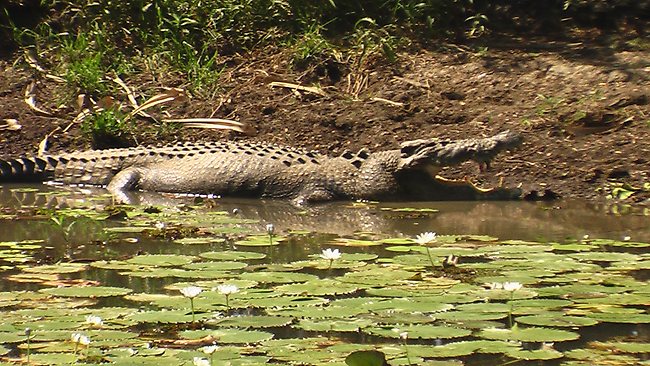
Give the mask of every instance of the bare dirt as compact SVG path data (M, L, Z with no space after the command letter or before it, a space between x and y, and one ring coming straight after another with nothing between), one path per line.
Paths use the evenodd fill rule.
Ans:
M291 69L288 50L265 48L247 55L223 56L224 71L212 95L196 96L150 112L156 116L229 118L246 123L256 132L251 136L228 132L187 129L163 133L151 121L140 121L130 143L150 144L179 140L216 139L248 139L302 147L337 155L345 150L394 148L402 141L428 137L457 139L488 136L506 129L519 131L526 137L523 147L498 157L488 172L480 173L474 163L442 171L444 177L470 177L481 186L492 186L502 181L507 186L521 186L530 199L554 196L600 200L611 192L613 182L628 184L628 189L641 187L650 180L650 49L625 45L623 41L613 44L592 36L567 41L503 38L483 41L487 49L480 51L466 45L441 45L402 52L395 63L371 59L357 69L351 61L323 60L304 70ZM78 112L73 97L64 97L61 85L28 66L18 53L0 60L0 123L13 118L23 127L18 130L0 130L0 157L35 153L41 140L49 134L50 151L91 148L90 140L82 135L78 124L69 125ZM123 79L142 101L169 87L184 87L183 78L171 72L153 69ZM45 116L29 107L24 101L25 89L36 80L36 104L53 115ZM302 90L270 86L273 81L319 87L325 95ZM650 192L638 191L625 201L639 204L650 203ZM117 101L128 106L125 94L115 95Z

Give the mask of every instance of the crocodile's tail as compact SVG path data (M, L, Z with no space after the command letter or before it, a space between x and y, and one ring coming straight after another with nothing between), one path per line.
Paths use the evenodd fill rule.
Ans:
M10 159L6 160L0 159L0 182L42 182L52 177L55 169L59 162L59 160L52 157L20 157L18 158Z

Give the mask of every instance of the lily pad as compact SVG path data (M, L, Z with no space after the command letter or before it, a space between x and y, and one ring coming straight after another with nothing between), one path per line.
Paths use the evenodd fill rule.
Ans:
M73 263L60 263L53 265L48 265L29 267L23 268L24 272L34 273L51 274L66 274L82 272L89 267L85 264Z
M278 286L275 289L280 292L292 295L306 294L313 296L319 296L330 295L328 296L347 294L353 293L361 289L362 287L357 285L342 283L334 280L322 279L315 281L309 281L298 284L290 284Z
M219 340L219 343L226 344L244 344L257 343L271 339L274 337L273 333L251 330L244 330L224 328L225 329L203 330L198 330L184 331L180 333L180 336L187 339L196 339L205 337L210 335Z
M125 261L132 264L150 266L167 267L180 266L188 264L192 262L196 258L192 256L181 255L165 254L148 254L144 255L139 255Z
M568 316L561 314L546 314L542 315L521 316L514 319L519 323L529 325L539 326L562 327L577 327L590 326L598 324L598 321L594 319L586 317Z
M103 297L122 296L131 293L131 289L117 287L97 286L88 286L86 287L65 287L44 289L38 290L41 292L49 295L65 297Z
M287 240L286 238L277 236L273 236L271 239L268 235L257 235L255 236L250 236L243 240L237 241L235 245L252 247L267 246L273 246L278 245Z
M208 244L221 243L225 242L225 238L203 237L197 237L193 238L186 238L176 239L172 241L177 244L188 245L203 245Z
M294 321L294 317L270 316L257 315L255 316L237 316L217 319L210 321L210 324L218 325L220 327L252 328L257 328L280 327L288 325Z
M527 342L560 342L578 339L580 337L578 333L562 330L538 327L524 328L513 327L513 329L500 329L496 328L492 329L483 329L478 335L483 338L502 340L507 340Z
M473 333L472 331L465 329L443 326L438 326L421 324L404 325L397 330L392 327L371 327L363 329L362 332L372 335L390 338L400 338L400 334L404 332L408 332L408 337L412 339L446 339L466 337Z
M236 251L217 251L213 252L205 252L198 255L202 258L213 260L235 261L242 260L255 260L264 259L266 256L266 254L254 252Z

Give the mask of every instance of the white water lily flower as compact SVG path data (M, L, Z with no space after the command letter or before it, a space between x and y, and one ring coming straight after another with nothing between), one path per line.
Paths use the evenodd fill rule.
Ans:
M415 239L415 240L418 244L423 245L428 244L436 240L437 236L438 235L434 232L427 232L419 234L418 234Z
M323 250L321 255L320 256L321 258L332 261L335 260L339 259L341 256L340 250L336 249L333 250L330 248Z
M220 347L216 345L211 345L209 346L205 346L201 348L202 352L207 354L211 355Z
M505 282L502 284L502 288L507 291L511 291L513 292L521 289L523 286L521 283L517 282Z
M199 295L203 290L201 287L193 286L190 286L182 288L181 287L180 291L182 295L188 298L192 299Z
M71 336L71 340L75 343L77 344L86 346L90 344L90 339L89 337L79 333L73 333Z
M101 317L93 315L89 315L85 317L85 322L91 326L100 327L103 325L103 321Z
M233 294L239 292L239 288L235 285L229 284L225 284L221 285L218 285L216 289L217 289L218 292L222 294L227 295Z
M402 332L400 333L399 334L399 335L401 339L406 340L408 337L408 332Z
M196 366L211 366L211 362L208 359L200 357L194 357L193 360L193 365Z
M274 233L274 225L271 223L270 223L266 225L266 230L269 235L273 235Z

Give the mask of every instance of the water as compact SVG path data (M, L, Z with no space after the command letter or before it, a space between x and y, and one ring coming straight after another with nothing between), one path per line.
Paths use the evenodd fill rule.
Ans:
M350 202L339 202L303 207L297 207L280 200L232 199L216 199L213 210L236 211L239 217L255 219L263 223L273 223L279 230L304 230L346 235L361 231L379 234L412 236L424 231L434 231L440 234L469 234L494 236L503 239L540 240L557 241L588 236L620 240L627 236L640 241L650 241L650 213L639 210L622 209L615 205L595 204L579 201L529 202L498 201L474 202L411 202L368 204L354 204ZM99 206L110 204L109 198L98 199L105 191L92 188L59 188L25 185L0 187L0 207L34 206L39 207ZM161 205L172 206L191 205L204 199L161 195L141 192L134 195L141 205ZM436 209L437 213L401 212L388 211L404 207L419 209ZM0 233L7 235L13 231L8 225L21 225L15 222L0 222ZM65 189L66 196L49 196L45 193L59 192ZM38 190L24 192L25 188ZM628 213L622 214L611 211L623 211Z
M320 345L307 364L342 364L342 359L356 347L372 346L395 358L388 364L404 364L408 346L417 363L432 360L461 361L469 365L486 365L510 363L554 365L580 359L585 351L588 362L614 362L598 351L615 341L634 344L649 341L645 304L650 303L647 290L647 246L626 246L626 242L650 242L650 219L642 210L572 201L545 203L515 202L333 203L299 208L282 201L215 199L136 193L132 198L138 203L133 210L128 207L111 219L97 219L94 215L105 216L113 202L103 190L25 185L0 187L0 242L35 241L40 248L0 251L0 306L4 298L37 297L56 286L114 286L145 294L178 297L178 286L197 283L207 289L197 300L197 311L202 317L200 328L188 320L162 325L132 321L125 315L113 328L150 336L154 326L160 337L180 338L203 335L200 331L225 332L218 344L243 353L239 333L229 340L231 330L250 332L251 328L224 328L210 314L217 309L222 319L235 321L242 316L284 315L293 318L289 325L252 329L289 342L305 337L321 337L328 345ZM571 300L560 308L540 308L510 305L513 318L541 314L599 320L598 325L548 328L580 333L577 340L557 341L550 361L516 360L523 356L496 351L418 358L432 347L488 340L479 332L494 327L508 330L511 324L501 308L493 320L460 322L434 319L463 308L467 304L509 304L516 299ZM213 263L205 253L220 253L224 251L258 253L265 256L259 260L236 260L246 264L246 268L208 274L207 270L191 272L191 265L173 265L176 274L155 274L158 269L145 265L137 270L127 266L130 258L143 258L144 253L192 257L193 264ZM444 312L408 310L401 319L419 318L412 324L394 322L404 310L387 305L385 309L364 304L369 310L341 320L335 315L312 316L309 309L326 308L344 299L367 298L379 303L389 298L450 306ZM143 301L119 297L90 299L67 317L74 319L74 312L115 308L156 310L161 309L188 311L186 299ZM412 334L431 325L471 330L470 334L457 338L442 336L413 338L404 346L398 337L383 334L381 326L409 328ZM0 339L11 336L32 322L20 310L40 307L25 301L0 308ZM317 307L255 305L268 289L278 301L287 298L323 299L326 303ZM258 356L283 364L299 361L281 353L275 341L257 340ZM350 292L299 287L334 280L332 288L354 285L345 275L362 273L369 268L377 270ZM233 308L226 308L220 295L207 291L210 284L232 281L241 285L242 293L233 295ZM302 273L315 277L311 280L246 283L259 273ZM346 255L363 255L367 258L333 263L332 269L318 256L323 248L337 248ZM436 232L442 241L429 247L436 252L428 259L426 248L402 241L428 231ZM509 295L481 288L483 282L519 280L524 288ZM193 356L203 356L196 345L184 347L170 361L163 356L157 361L189 365ZM359 321L365 324L358 330L321 330L323 318L340 328L347 322ZM85 267L77 272L61 273L55 268L41 273L38 268L74 262ZM616 352L626 357L615 362L632 365L648 358L644 353ZM274 224L274 237L287 237L280 245L263 245L268 223ZM639 322L599 319L600 311L607 317L620 311L640 318ZM460 256L460 265L446 269L441 265L447 249ZM175 242L183 237L220 239L186 246ZM101 350L101 360L130 363L112 355L110 343ZM6 344L13 357L26 356L15 341ZM537 350L542 343L526 341L517 344L522 350ZM61 295L40 301L54 301L67 311L66 297ZM255 233L262 238L262 245L252 245L245 240ZM101 260L125 265L119 269L94 264ZM571 293L555 295L553 288L564 285ZM617 258L588 257L606 251ZM240 363L254 360L245 352L238 357ZM536 242L523 244L500 244L509 240ZM579 283L588 287L582 291L570 288ZM432 284L453 281L436 289ZM568 261L578 267L562 269ZM371 245L387 238L391 243ZM340 312L355 312L342 305ZM391 291L406 291L400 295L391 295ZM420 324L422 316L433 319ZM610 296L620 296L620 300L608 300Z

